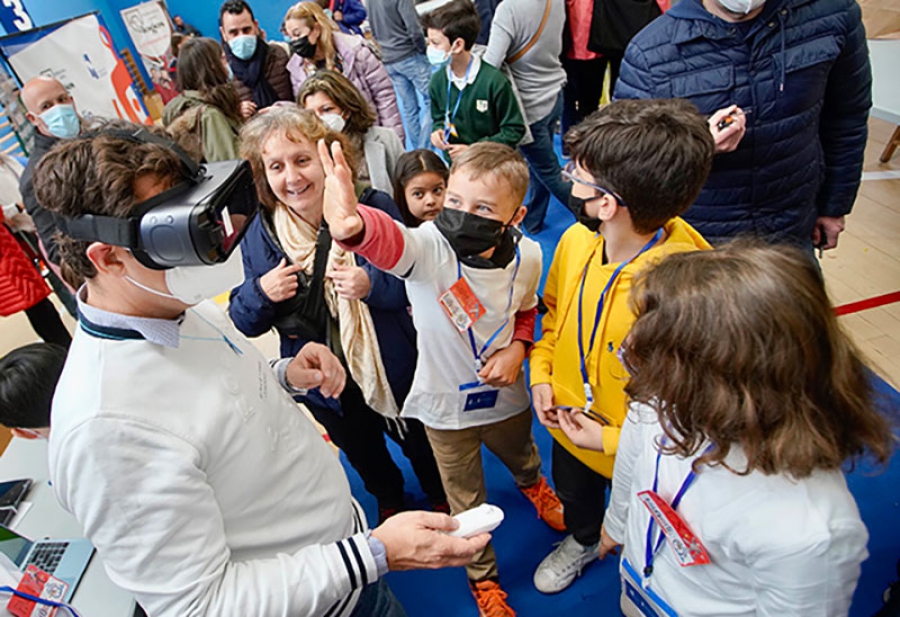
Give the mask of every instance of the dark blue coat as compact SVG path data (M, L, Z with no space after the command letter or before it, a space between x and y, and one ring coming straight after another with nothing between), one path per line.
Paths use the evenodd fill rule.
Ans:
M711 241L746 232L775 239L788 239L808 243L817 216L841 216L850 212L859 186L867 133L867 117L871 102L871 74L860 8L855 0L768 0L759 16L747 25L727 23L706 11L699 0L683 0L638 33L628 46L615 92L616 98L687 98L706 115L735 103L747 112L747 132L735 152L716 155L711 177L685 218Z
M411 316L404 281L375 268L357 255L357 264L365 269L371 281L371 291L365 300L372 316L386 373L397 403L401 407L411 385L416 363L416 335ZM231 292L229 310L230 315L237 328L248 337L255 337L264 334L272 328L276 319L276 305L263 293L259 283L259 278L275 267L286 256L279 242L273 236L267 214L263 211L251 224L241 244L245 276L245 282ZM396 220L401 221L401 214L391 198L386 193L369 189L360 198L361 203L384 211ZM281 357L294 357L309 340L302 338L290 338L279 332L281 347ZM325 399L316 388L300 400L310 405L340 410L340 403L334 399Z

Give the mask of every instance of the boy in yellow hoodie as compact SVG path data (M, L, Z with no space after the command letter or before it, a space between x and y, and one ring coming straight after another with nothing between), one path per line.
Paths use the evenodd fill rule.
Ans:
M549 309L542 322L542 337L531 353L531 394L538 419L553 434L552 472L569 536L541 562L534 575L537 590L551 594L565 589L597 555L605 504L605 493L611 478L620 431L628 409L624 387L628 377L618 354L635 318L627 300L634 274L671 253L712 248L680 215L691 205L707 179L715 147L706 121L689 101L675 100L620 100L602 108L565 134L565 144L573 160L564 173L574 182L569 204L579 220L562 235L544 288L544 301ZM603 425L603 452L576 447L559 426L559 414L582 413Z

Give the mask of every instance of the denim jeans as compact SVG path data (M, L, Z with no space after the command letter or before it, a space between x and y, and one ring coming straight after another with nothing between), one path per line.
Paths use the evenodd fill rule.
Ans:
M531 233L537 233L541 229L548 207L551 194L557 198L563 205L567 205L571 184L562 179L561 170L553 142L553 128L562 111L563 101L561 91L549 115L529 125L534 140L531 144L520 146L521 150L529 166L530 178L529 192L531 199L526 199L527 213L524 220L524 228Z
M430 142L431 124L429 86L432 70L431 66L423 54L415 54L399 61L384 65L400 100L402 118L408 142L412 149L429 148Z
M379 581L366 587L362 593L351 617L406 617L405 611L400 603L394 595L384 579L380 579Z

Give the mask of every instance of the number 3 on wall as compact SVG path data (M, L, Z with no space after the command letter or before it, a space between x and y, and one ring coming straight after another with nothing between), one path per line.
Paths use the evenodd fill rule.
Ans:
M2 0L2 5L11 10L15 18L12 23L19 31L23 31L33 28L33 22L23 6L21 0Z

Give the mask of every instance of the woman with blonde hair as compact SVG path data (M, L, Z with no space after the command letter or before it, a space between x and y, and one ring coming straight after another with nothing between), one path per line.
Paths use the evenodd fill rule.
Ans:
M326 127L314 113L294 107L276 107L250 121L243 127L241 155L251 163L263 208L241 242L246 282L232 291L229 312L237 328L249 336L260 336L274 327L280 336L282 357L292 357L310 340L326 345L345 365L348 382L338 399L318 389L296 393L297 400L304 403L361 476L368 491L377 497L380 521L406 507L402 476L385 445L385 431L403 448L434 510L449 511L434 457L420 421L399 419L399 411L412 383L416 360L415 335L403 281L379 270L333 243L323 219L325 173L316 148L317 141L340 142L352 157L353 149L347 137ZM387 194L357 184L357 199L400 220L400 212Z
M624 545L620 571L623 583L622 612L629 617L651 614L706 616L804 615L847 616L869 536L843 475L845 463L867 455L884 465L890 456L893 438L888 422L879 414L868 374L860 356L838 324L814 261L795 248L733 244L720 249L672 255L638 279L632 298L638 317L622 348L623 363L632 376L626 390L633 402L619 442L610 503L601 535L601 558L616 545ZM590 448L602 426L575 413L561 413L560 424L575 444Z
M362 160L357 161L357 178L368 183L374 188L383 191L393 196L394 169L404 150L403 144L392 130L374 125L376 120L375 114L358 90L346 77L334 71L322 70L308 78L297 95L298 105L317 114L330 129L346 134L357 152L362 153Z
M284 30L289 38L292 54L287 65L290 74L295 97L306 79L322 69L334 70L344 75L354 84L375 113L376 125L393 129L403 143L405 136L393 86L384 66L362 37L340 32L334 23L316 2L305 1L294 5L287 12L284 19Z

